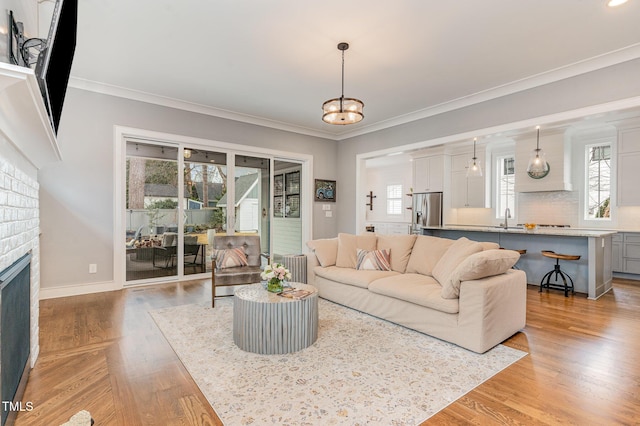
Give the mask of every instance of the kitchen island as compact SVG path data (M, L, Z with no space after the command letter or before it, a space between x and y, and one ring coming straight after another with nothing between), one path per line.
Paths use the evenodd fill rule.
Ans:
M612 236L617 231L562 228L537 228L531 231L518 227L510 227L506 229L502 227L463 225L446 225L438 227L422 227L422 234L454 239L465 237L477 241L488 241L495 242L505 249L520 250L528 250L517 263L517 267L526 272L528 284L539 285L543 276L554 268L554 261L541 255L541 250L550 250L561 254L581 255L578 261L560 261L561 269L573 278L576 292L585 293L589 299L597 299L611 289L612 281Z

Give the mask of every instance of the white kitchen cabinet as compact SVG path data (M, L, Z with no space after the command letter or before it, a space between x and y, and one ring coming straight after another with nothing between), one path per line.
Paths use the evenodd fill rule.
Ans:
M623 234L619 233L612 236L612 271L617 272L623 272L623 254L622 250L623 244Z
M469 159L473 156L473 152L451 156L451 208L481 208L485 207L485 174L481 177L468 177L466 176ZM477 154L477 160L479 164L483 164L482 158Z
M413 162L413 192L442 192L444 189L444 155L436 155L438 156L422 157L415 158Z
M612 270L615 272L634 274L640 274L640 233L623 232L616 234L612 237Z
M640 234L636 233L624 233L623 252L623 272L635 274L640 274Z
M640 164L640 128L621 129L618 136L617 193L617 206L640 206L640 192L637 187L640 177L640 167L637 165Z

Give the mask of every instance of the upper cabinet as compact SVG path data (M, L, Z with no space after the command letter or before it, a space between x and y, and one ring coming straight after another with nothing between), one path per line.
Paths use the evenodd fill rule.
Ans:
M640 167L637 166L640 164L640 127L633 128L621 129L618 136L618 147L617 166L618 170L617 175L617 204L620 206L640 206L640 192L636 186L640 180Z
M536 137L535 133L529 138L517 140L516 146L515 169L516 174L515 187L516 192L568 191L573 189L571 181L571 146L570 141L566 139L563 133L549 134L543 136L541 131L539 147L546 153L546 160L549 165L549 173L545 176L541 178L537 178L529 176L526 170L531 153L536 147Z
M485 207L485 182L484 177L486 173L481 177L467 177L467 170L469 161L473 155L473 151L466 153L451 156L451 208L481 208ZM483 156L477 153L477 160L479 164L484 165Z
M413 162L413 192L442 192L444 189L444 167L445 155L435 155L437 156L421 157L415 158Z

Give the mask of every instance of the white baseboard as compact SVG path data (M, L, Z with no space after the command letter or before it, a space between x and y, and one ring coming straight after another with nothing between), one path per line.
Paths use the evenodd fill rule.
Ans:
M107 282L102 282L64 286L45 288L41 287L39 291L39 300L73 296L118 290L122 288L113 281L109 281Z

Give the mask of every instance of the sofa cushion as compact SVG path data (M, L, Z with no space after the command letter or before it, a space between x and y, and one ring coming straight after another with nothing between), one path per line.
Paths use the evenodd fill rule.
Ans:
M337 256L338 240L337 238L333 238L329 239L320 239L309 241L307 242L307 246L314 252L321 266L326 267L335 265Z
M240 283L257 283L261 281L261 267L257 266L245 266L241 267L233 267L220 270L216 270L214 277L216 286L233 285Z
M442 285L447 281L454 270L461 262L471 255L483 251L482 246L479 242L472 241L464 237L461 237L452 244L442 256L435 266L434 265L432 276Z
M389 251L384 249L368 251L369 250L357 249L357 257L356 270L374 270L387 271L391 270Z
M517 251L509 250L491 249L476 253L471 255L461 262L453 271L445 282L441 282L442 286L442 297L448 299L458 298L459 294L461 281L475 280L504 273L511 268L518 260L520 255Z
M406 271L407 266L417 235L378 235L377 240L377 248L389 250L391 269L398 272L403 273Z
M386 296L391 297L443 312L454 314L459 312L459 304L457 299L444 299L441 295L441 286L434 278L420 274L405 273L400 275L378 279L370 283L368 288L371 292Z
M337 251L336 266L346 268L356 268L357 258L357 249L372 250L376 250L376 235L372 234L354 235L353 234L339 233L338 236L338 244Z
M498 243L492 242L480 242L481 245L483 250L487 250L498 249L500 248L500 245Z
M358 270L351 268L343 268L335 266L324 268L317 265L313 270L316 276L340 283L364 288L367 289L370 283L378 279L392 276L401 275L394 271L378 271Z
M406 273L417 273L425 275L432 276L433 269L442 256L454 242L454 240L439 237L419 235L416 239L406 268Z

